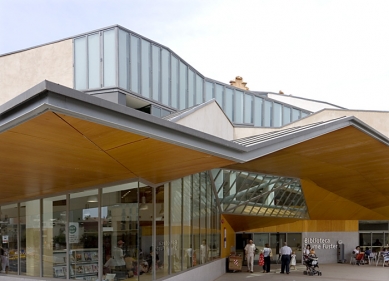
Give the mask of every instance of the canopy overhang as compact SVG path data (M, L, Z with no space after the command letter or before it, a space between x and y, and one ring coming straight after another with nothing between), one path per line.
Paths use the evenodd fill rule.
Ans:
M326 217L319 211L313 212L325 198L318 198L309 191L316 188L328 193L326 198L340 198L358 206L360 210L352 213L353 218L370 210L369 217L389 220L389 140L356 118L349 117L288 134L270 138L253 145L247 146L218 138L186 127L49 82L45 81L0 107L0 166L2 170L0 176L1 204L116 183L134 180L140 180L155 185L205 170L222 167L297 178L313 183L303 188L311 217Z

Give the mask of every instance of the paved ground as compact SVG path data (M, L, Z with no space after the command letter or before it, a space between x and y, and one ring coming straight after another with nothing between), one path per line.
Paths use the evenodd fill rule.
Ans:
M241 281L245 280L249 281L262 280L281 281L285 280L298 281L318 280L323 281L350 280L376 281L389 281L389 267L385 267L372 265L363 265L359 266L355 265L351 265L346 263L347 264L326 264L320 265L320 271L322 272L322 276L309 276L302 274L306 266L298 265L295 270L291 270L289 275L284 274L280 274L280 265L276 264L271 264L271 273L262 273L262 267L255 266L254 273L246 272L247 268L243 267L243 272L227 273L214 281Z

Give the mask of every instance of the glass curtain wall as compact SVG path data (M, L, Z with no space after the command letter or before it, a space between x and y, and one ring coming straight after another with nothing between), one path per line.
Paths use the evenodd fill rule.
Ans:
M180 110L205 102L214 97L231 121L237 124L245 124L260 127L280 127L304 117L311 112L289 107L263 97L259 97L253 93L231 88L227 85L219 84L202 76L169 50L146 39L119 28L115 28L90 34L74 39L74 85L77 90L85 90L116 86L164 105Z

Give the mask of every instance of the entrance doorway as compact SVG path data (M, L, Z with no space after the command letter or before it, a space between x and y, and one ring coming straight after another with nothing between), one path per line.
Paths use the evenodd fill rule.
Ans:
M253 239L253 234L251 233L237 233L236 236L236 254L239 255L239 254L242 255L243 259L243 264L245 267L246 263L246 262L244 250L245 247L248 243L250 239Z

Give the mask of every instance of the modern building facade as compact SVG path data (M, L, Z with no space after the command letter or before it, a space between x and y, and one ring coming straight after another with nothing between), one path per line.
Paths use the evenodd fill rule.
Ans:
M388 112L351 110L325 102L274 93L250 91L240 76L227 84L205 77L170 49L120 26L113 26L103 29L0 56L0 157L1 176L0 221L2 244L9 260L8 272L0 277L6 280L55 280L59 279L102 280L109 270L116 280L134 279L145 280L186 280L194 276L199 280L213 280L225 271L225 259L232 252L240 253L250 237L260 249L268 242L276 254L282 242L287 241L301 259L301 249L308 243L315 247L323 262L338 262L337 249L339 244L344 244L344 259L348 260L355 245L377 249L389 243L389 194L388 183L389 139Z

